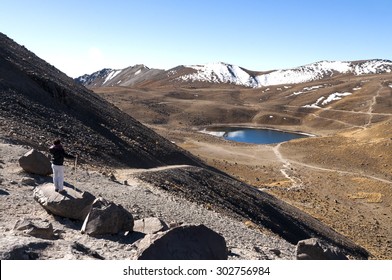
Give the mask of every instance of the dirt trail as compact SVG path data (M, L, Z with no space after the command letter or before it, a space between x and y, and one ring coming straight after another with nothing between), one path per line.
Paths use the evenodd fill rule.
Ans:
M283 165L280 171L283 175L285 177L291 181L293 185L288 189L295 189L300 188L304 185L303 184L302 180L300 179L298 175L296 175L292 168L290 163L289 160L285 159L280 152L280 147L282 143L280 143L275 146L272 149L276 156L279 162L281 162Z
M302 183L301 179L295 173L292 168L291 164L299 165L306 168L314 169L322 171L331 172L336 172L341 174L345 174L352 175L358 177L363 177L374 180L389 184L392 184L392 181L381 178L374 176L361 173L357 172L348 171L339 169L320 167L321 166L312 165L297 161L285 158L280 151L280 147L282 143L280 143L272 148L278 160L278 161L282 162L283 166L281 170L280 170L283 175L290 180L293 184L292 188L297 187L301 187Z
M368 128L372 123L373 118L374 114L373 115L374 108L377 103L377 99L380 95L380 92L382 88L382 85L380 85L380 86L376 93L372 98L372 100L368 110L367 113L369 116L368 122L367 123L364 127L364 128Z
M172 169L175 169L189 167L189 165L167 165L169 166L164 166L155 168L145 169L118 169L116 170L116 174L118 178L129 178L129 176L131 176L135 174L149 172L154 172Z

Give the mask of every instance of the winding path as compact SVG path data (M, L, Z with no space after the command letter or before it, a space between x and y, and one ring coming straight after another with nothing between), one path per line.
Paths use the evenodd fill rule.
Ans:
M277 158L283 165L282 169L280 170L283 175L292 182L292 188L297 188L303 186L302 180L293 171L290 164L295 164L306 168L315 169L321 171L332 172L336 172L341 174L345 174L363 177L381 182L388 184L392 184L392 181L374 176L361 173L342 170L330 168L325 168L313 165L308 164L293 160L289 160L283 157L279 149L282 143L280 143L272 148L272 149L275 154Z

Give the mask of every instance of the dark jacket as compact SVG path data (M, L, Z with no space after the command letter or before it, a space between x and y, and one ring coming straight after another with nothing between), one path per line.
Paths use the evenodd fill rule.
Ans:
M67 154L61 144L59 145L54 145L49 148L49 151L52 155L52 160L51 162L55 165L63 165L64 161L64 158L72 159L76 158L73 155Z

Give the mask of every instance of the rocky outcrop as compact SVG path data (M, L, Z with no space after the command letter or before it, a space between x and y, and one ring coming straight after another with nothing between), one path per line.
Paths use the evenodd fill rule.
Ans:
M323 242L317 238L309 238L311 239L302 240L298 242L296 250L296 259L299 260L346 260L348 259L344 253L336 247L328 245Z
M27 172L39 175L44 175L44 176L48 175L52 173L52 170L50 161L48 157L42 153L34 149L32 149L21 157L19 161L20 166Z
M93 202L94 202L95 196L90 193L85 191L83 192L79 190L65 187L66 193L62 194L55 191L55 186L51 183L47 183L36 187L33 193L34 198L40 205L50 213L59 216L83 221L86 217L90 209Z
M133 231L134 222L132 214L125 209L121 206L100 197L94 201L81 229L81 233L86 233L92 236L102 235L107 234L116 234L123 231Z
M133 230L139 232L141 232L145 234L153 234L158 232L161 231L167 230L168 228L167 224L163 221L158 218L154 217L147 217L149 218L145 218L137 220L135 222Z
M225 239L219 234L203 225L185 225L183 226L177 227L164 232L160 232L156 234L147 235L137 243L138 250L137 257L138 260L226 260L228 257L228 252Z

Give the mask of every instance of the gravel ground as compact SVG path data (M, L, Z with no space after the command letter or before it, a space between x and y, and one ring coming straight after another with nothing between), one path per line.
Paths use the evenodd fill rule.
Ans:
M50 181L51 177L32 176L23 172L18 163L19 157L29 150L29 147L0 143L0 198L1 202L0 221L0 253L3 257L16 248L26 246L35 252L38 259L87 259L100 257L113 260L132 259L136 251L135 241L139 238L137 234L120 235L95 238L80 233L81 223L64 218L55 217L47 213L33 198L33 190L37 185ZM80 167L75 171L71 165L66 166L65 182L82 190L88 191L97 196L101 196L123 206L133 214L135 219L150 217L157 217L169 224L203 224L225 237L229 251L229 259L294 259L295 253L295 247L283 239L268 232L262 232L242 222L210 210L203 206L169 194L163 190L131 177L127 177L127 184L112 181L107 175L97 171L93 171L86 166ZM55 240L47 240L24 236L13 229L17 221L24 218L37 218L49 220L60 237ZM36 183L23 184L24 178L33 177Z

